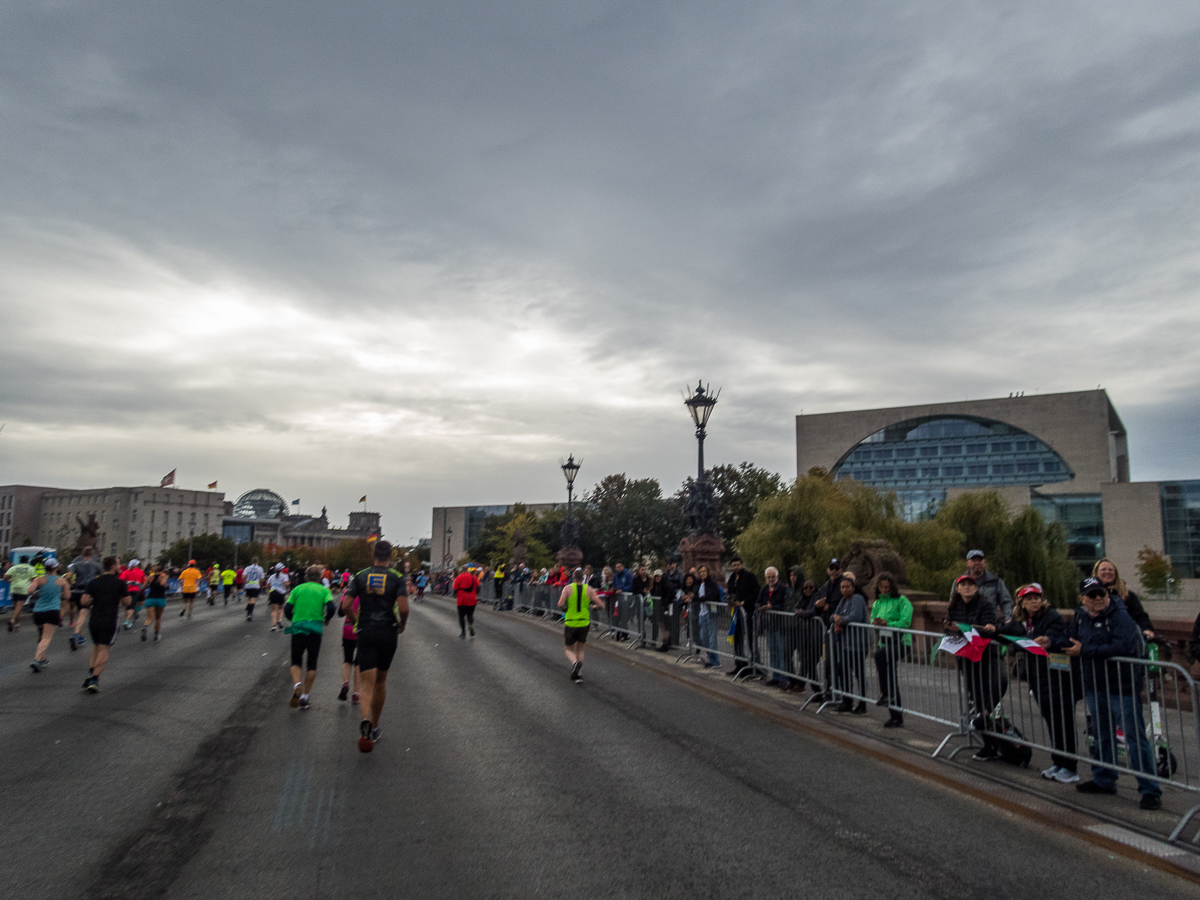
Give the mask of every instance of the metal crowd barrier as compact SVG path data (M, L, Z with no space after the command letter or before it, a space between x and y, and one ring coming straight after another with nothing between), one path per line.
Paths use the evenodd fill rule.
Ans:
M953 738L967 738L949 757L966 748L1016 746L1045 751L1054 763L1075 770L1080 762L1165 785L1200 794L1200 686L1181 665L1156 660L1124 657L1098 661L1072 660L1063 654L1037 655L999 637L992 637L979 662L938 650L943 633L886 628L854 623L828 633L827 652L832 662L832 692L835 699L869 703L877 701L902 714L915 716L953 727L932 754L936 758ZM1200 816L1200 803L1185 815L1170 838L1176 840L1193 817Z

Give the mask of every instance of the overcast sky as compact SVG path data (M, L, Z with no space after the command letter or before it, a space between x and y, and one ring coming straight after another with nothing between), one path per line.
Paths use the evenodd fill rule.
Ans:
M1200 4L1194 0L983 2L599 2L411 3L213 0L200 4L14 1L0 5L0 293L4 323L1 481L74 487L153 483L174 467L182 488L218 480L227 497L264 486L342 521L364 492L393 540L429 535L431 506L561 499L560 456L583 456L582 486L613 472L659 479L671 493L694 467L695 443L679 389L701 377L723 387L706 451L709 463L751 461L795 477L795 414L1105 386L1129 429L1134 480L1200 477L1200 250Z

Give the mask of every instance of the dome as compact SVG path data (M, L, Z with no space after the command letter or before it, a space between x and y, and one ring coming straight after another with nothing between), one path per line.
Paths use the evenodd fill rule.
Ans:
M254 489L241 495L234 504L233 516L241 518L257 518L264 519L281 517L287 509L287 504L281 496L272 491L265 489Z

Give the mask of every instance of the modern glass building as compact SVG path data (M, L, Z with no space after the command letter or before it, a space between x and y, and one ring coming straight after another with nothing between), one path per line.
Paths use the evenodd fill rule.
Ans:
M834 479L853 479L883 490L895 490L909 519L933 515L946 498L948 487L1038 485L1071 480L1075 475L1060 455L1035 436L1003 422L980 417L960 416L928 416L897 422L873 433L849 449L833 467Z
M1160 490L1165 552L1171 559L1172 565L1183 573L1185 578L1200 578L1200 480L1160 482Z

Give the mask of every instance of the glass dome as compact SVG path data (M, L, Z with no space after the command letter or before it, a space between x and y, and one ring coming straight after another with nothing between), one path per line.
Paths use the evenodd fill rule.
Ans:
M241 518L256 518L265 519L276 518L284 514L287 508L287 504L281 496L267 489L255 489L242 494L236 501L233 510L233 516Z

